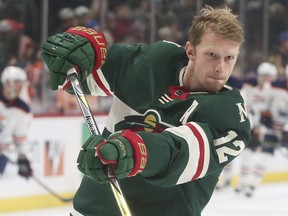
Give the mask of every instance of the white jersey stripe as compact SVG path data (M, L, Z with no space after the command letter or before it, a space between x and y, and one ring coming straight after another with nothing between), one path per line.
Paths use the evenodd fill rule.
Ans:
M195 123L189 123L189 124L174 128L166 129L170 132L185 139L187 143L189 151L189 158L186 166L183 172L179 178L176 184L181 184L202 177L206 174L208 167L210 159L209 143L205 133L199 125ZM197 160L194 159L197 158Z
M81 214L73 208L72 207L70 214L70 216L85 216Z
M105 78L101 69L96 70L97 76L96 75L90 74L86 79L88 87L92 95L101 96L106 96L113 95L113 93L112 93L109 85ZM101 86L97 84L98 83L102 84L101 85ZM98 79L96 82L96 76Z

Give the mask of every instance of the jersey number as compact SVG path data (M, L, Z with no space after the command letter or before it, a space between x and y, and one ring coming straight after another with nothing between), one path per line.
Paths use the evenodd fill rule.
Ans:
M233 142L231 143L238 149L233 149L229 147L225 146L221 146L224 145L224 144L229 142L232 140L237 137L237 133L233 131L229 131L227 136L214 140L214 144L217 149L216 150L219 160L220 163L224 163L224 162L228 161L228 155L236 157L236 156L240 154L240 153L245 147L245 146L244 142L240 140L236 140ZM217 146L220 146L218 149Z

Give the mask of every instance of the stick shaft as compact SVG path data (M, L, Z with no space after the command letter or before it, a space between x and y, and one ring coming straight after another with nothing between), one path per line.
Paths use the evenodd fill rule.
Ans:
M61 196L54 191L32 174L31 178L43 188L52 195L59 200L63 202L71 202L73 199L73 197L67 198L65 198ZM17 166L17 162L13 161L8 157L4 154L2 154L10 163Z
M100 132L90 108L89 104L83 92L80 84L78 80L78 76L75 70L74 72L68 73L68 77L71 82L75 96L79 105L89 130L92 135L96 135L101 133ZM132 216L132 213L131 213L127 203L122 192L120 185L113 168L111 165L108 165L108 176L110 180L110 185L120 210L122 216Z
M32 175L31 178L36 182L48 192L59 200L63 202L70 202L72 201L74 197L69 198L65 198L59 195L48 187L48 186L41 181L39 179Z

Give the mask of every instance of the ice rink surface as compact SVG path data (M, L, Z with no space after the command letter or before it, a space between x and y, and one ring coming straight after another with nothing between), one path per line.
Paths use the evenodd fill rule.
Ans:
M248 198L241 194L237 194L230 188L225 189L221 191L216 191L212 197L205 210L203 211L202 216L270 216L288 216L288 182L286 183L282 183L268 184L262 185L257 189L252 197ZM2 216L68 216L70 207L66 205L62 207L43 209L32 211L14 213L4 214L0 214Z
M203 212L201 216L288 216L288 183L277 183L273 184L268 184L262 185L257 189L252 197L248 198L241 194L234 192L234 190L228 188L221 191L216 191L212 197L206 208Z

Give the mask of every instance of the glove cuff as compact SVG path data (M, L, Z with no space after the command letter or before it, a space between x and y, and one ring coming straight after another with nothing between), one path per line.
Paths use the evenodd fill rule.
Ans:
M130 176L134 176L141 172L142 172L146 165L147 164L148 156L147 150L143 140L139 135L135 133L130 130L126 130L119 136L121 136L128 140L130 143L133 149L134 161L134 166L132 170L129 175Z
M73 27L68 29L66 32L78 35L83 37L87 39L91 44L94 50L95 54L95 58L94 63L95 61L94 67L92 71L94 71L101 67L104 63L106 59L107 55L107 43L104 34L100 32L98 32L90 28L85 27L81 26L76 26L78 27Z

